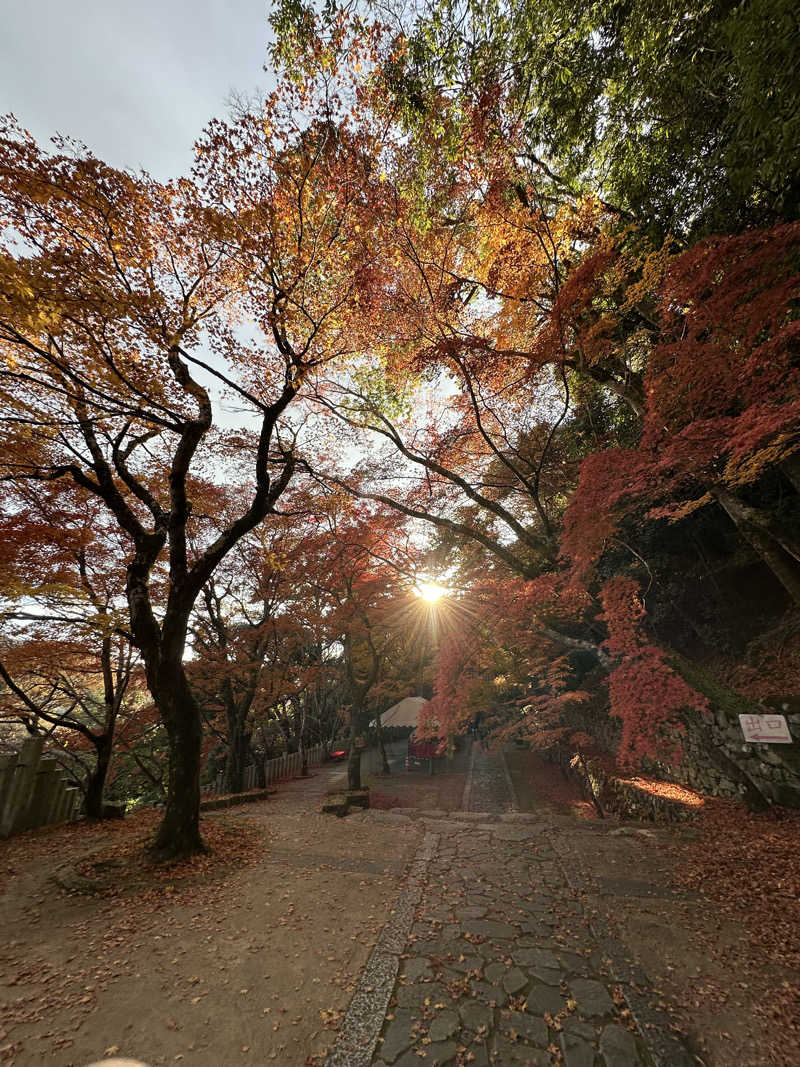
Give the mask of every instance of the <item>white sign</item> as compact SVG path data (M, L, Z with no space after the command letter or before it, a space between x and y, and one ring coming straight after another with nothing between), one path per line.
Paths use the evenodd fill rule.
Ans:
M746 742L782 744L792 743L792 739L785 716L776 714L772 715L739 715L740 723Z

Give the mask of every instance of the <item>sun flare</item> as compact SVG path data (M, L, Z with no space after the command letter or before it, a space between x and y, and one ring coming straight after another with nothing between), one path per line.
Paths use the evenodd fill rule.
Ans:
M432 582L420 582L414 589L415 594L424 600L429 603L434 603L447 594L447 589L444 587Z

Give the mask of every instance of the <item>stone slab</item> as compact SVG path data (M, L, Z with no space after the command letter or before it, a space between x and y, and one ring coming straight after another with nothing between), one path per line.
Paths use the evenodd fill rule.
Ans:
M629 1031L616 1024L610 1024L604 1028L600 1040L600 1049L605 1061L605 1067L639 1067L641 1062L638 1054L634 1037Z
M596 980L588 979L574 979L570 984L570 989L578 1007L579 1016L600 1017L613 1013L614 1005L605 986Z

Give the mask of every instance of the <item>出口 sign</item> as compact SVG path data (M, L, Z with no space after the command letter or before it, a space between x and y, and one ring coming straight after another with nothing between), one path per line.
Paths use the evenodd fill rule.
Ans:
M792 737L785 716L777 714L771 715L762 715L748 714L739 716L740 723L745 741L756 743L776 743L781 744L792 743Z

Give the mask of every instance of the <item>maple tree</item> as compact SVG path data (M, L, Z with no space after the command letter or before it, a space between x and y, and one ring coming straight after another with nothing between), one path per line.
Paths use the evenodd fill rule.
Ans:
M403 573L402 538L398 541L398 524L391 515L381 518L362 509L343 508L330 508L327 520L328 576L323 585L330 607L329 625L341 643L349 728L348 787L353 790L361 789L360 741L375 710L370 698L384 674L388 657L405 620L402 604L407 604L411 596L408 579Z
M234 283L231 259L201 224L202 205L195 189L187 183L172 189L111 170L87 155L45 154L20 131L6 126L2 142L3 207L15 242L24 241L27 255L7 245L2 260L4 299L0 320L4 406L9 416L5 424L3 474L6 479L42 481L66 478L104 504L134 548L127 565L126 590L132 637L142 656L150 688L171 739L169 798L157 844L162 851L178 854L203 848L199 833L199 715L181 663L190 608L209 574L241 535L270 510L292 473L291 457L280 457L274 485L268 472L275 423L296 392L287 382L267 404L252 398L264 410L253 496L236 523L216 532L195 559L190 559L187 532L193 507L191 464L213 427L211 396L192 374L192 350ZM153 590L155 568L165 547L169 550L168 591L160 620L162 590Z
M225 719L220 734L225 744L224 791L241 792L245 766L252 758L253 715L265 699L264 688L276 689L277 657L286 657L291 643L284 619L275 616L281 604L282 576L278 567L271 567L262 544L240 543L221 569L205 584L192 622L193 650L198 659L190 668L191 684L201 703L206 719L220 712Z
M376 74L381 90L411 135L422 136L448 110L467 126L478 107L500 139L514 126L522 130L521 152L539 168L543 187L556 196L589 190L606 197L646 228L659 233L705 234L797 217L799 181L795 149L797 138L797 87L792 75L798 63L796 14L789 0L753 0L743 5L714 0L699 5L680 0L667 0L656 10L639 0L604 0L587 6L579 0L503 3L474 0L342 4L282 0L270 17L277 36L272 56L289 68L325 51L346 47L346 20L362 25L377 22L383 31Z
M723 52L703 55L713 81L740 50L751 18L708 10L678 47L669 43L680 4L639 49L662 55L670 75L646 101L636 94L631 129L638 161L618 152L617 101L606 99L607 77L629 76L620 49L627 33L609 4L582 15L561 42L567 57L601 27L610 51L590 57L598 82L584 87L593 106L604 99L610 121L576 172L557 150L581 144L587 118L578 114L562 145L530 134L537 122L558 124L571 108L568 87L551 99L538 96L549 75L527 68L522 101L515 96L520 69L503 66L520 39L516 14L464 4L428 18L400 7L392 27L372 25L374 50L360 85L364 105L398 132L382 150L380 184L366 187L381 240L372 263L359 340L373 367L338 381L317 402L346 426L348 443L369 442L369 454L358 467L327 457L313 472L356 496L428 525L462 562L504 568L532 583L531 645L539 659L539 711L558 732L566 704L575 703L571 664L585 651L597 665L592 704L598 712L607 692L621 718L624 756L652 753L660 735L659 713L674 723L706 699L659 628L665 617L685 647L685 626L718 642L741 640L709 561L721 532L726 560L761 558L797 602L795 367L797 260L793 225L685 243L730 207L727 225L736 231L745 219L774 219L795 210L777 191L763 198L739 168L729 135L717 159L732 183L717 200L657 184L672 181L649 138L648 108L656 115L685 62L687 41L723 34ZM370 11L288 4L277 9L277 59L330 68L370 21ZM703 579L712 584L718 616L686 609L690 590L667 570L681 555L679 533L650 531L658 518L685 522ZM637 650L610 652L623 616L605 611L603 585L612 576L649 583L650 612L639 619L633 596L625 600L639 634ZM664 132L697 175L708 162L694 155L689 130L701 128L710 110ZM735 105L719 119L724 124L756 106L758 77L743 64ZM514 27L508 40L485 33L489 25ZM699 509L716 502L722 511L700 523ZM613 195L591 167L614 173ZM637 8L631 26L649 26L649 13ZM784 166L778 145L763 171ZM651 714L641 713L656 692L665 698ZM733 537L721 527L723 511L736 524ZM679 239L663 224L671 217Z
M657 629L670 598L658 568L673 535L648 531L717 507L734 522L734 532L799 602L797 515L797 224L708 238L687 248L608 200L530 150L532 112L515 114L490 62L474 95L442 86L438 121L411 127L385 82L389 67L410 72L409 41L330 8L334 21L319 24L303 6L278 14L288 35L276 47L299 60L263 107L241 104L230 119L212 121L199 141L193 176L168 185L112 170L66 141L48 155L12 123L3 127L4 235L0 329L5 479L16 485L62 486L104 508L121 540L127 621L114 624L136 647L170 741L170 788L158 845L166 853L202 848L197 826L199 762L213 735L227 746L227 787L238 788L244 763L281 733L283 745L305 749L310 719L331 715L346 690L353 738L378 710L382 694L414 684L398 663L409 653L392 613L423 554L421 528L450 553L467 584L514 608L502 637L442 645L436 698L442 722L450 722L474 668L474 703L493 703L554 737L582 691L575 661L591 656L596 697L608 686L611 714L621 717L623 756L649 753L662 724L703 703ZM632 584L646 576L656 608L640 616ZM196 659L184 662L190 628ZM354 743L349 777L359 778Z
M800 602L798 539L784 517L747 500L742 492L772 468L780 468L793 486L797 483L798 380L795 355L798 326L793 308L798 288L798 227L793 224L769 231L704 241L673 260L660 283L659 332L648 358L646 379L647 407L637 448L601 450L585 459L577 492L566 514L563 551L580 571L592 566L627 511L649 502L649 517L676 520L716 501L796 601Z
M352 431L354 441L370 439L376 446L355 477L338 479L360 495L478 542L520 573L537 574L543 560L554 565L558 554L556 529L565 457L559 453L557 434L569 407L569 389L563 373L577 357L542 328L555 307L569 257L598 227L593 207L581 204L552 216L541 206L507 201L513 178L492 173L508 160L491 160L484 168L474 157L482 145L468 145L460 174L447 166L426 177L427 209L421 209L410 162L400 158L384 175L375 225L382 239L368 286L380 292L373 335L364 341L377 369L334 384L319 401ZM392 484L391 472L401 472L417 486L405 496L373 487ZM613 377L598 361L587 364L592 373ZM330 464L320 474L328 479L337 477ZM492 182L489 193L479 193L483 182ZM447 395L447 406L439 404L438 393Z
M138 699L133 649L120 612L124 583L123 553L101 510L89 496L76 499L59 483L27 483L4 495L0 512L2 539L0 610L4 633L0 656L0 678L5 684L2 702L4 717L22 724L28 733L45 733L76 755L82 745L94 753L94 760L78 780L84 789L86 814L91 818L103 817L103 796L119 716L130 716Z
M338 312L348 301L363 255L346 224L357 208L344 179L333 189L315 176L359 164L359 152L338 154L330 124L299 130L293 101L277 97L266 105L275 120L272 128L259 116L257 141L249 138L254 122L210 126L207 142L199 146L198 178L165 185L107 167L85 151L60 142L49 155L12 122L5 123L0 141L4 234L0 328L2 399L4 409L2 478L18 482L64 480L102 503L128 542L126 594L132 640L142 658L149 687L170 737L169 799L154 847L166 854L184 854L203 848L199 832L200 714L182 663L192 605L217 567L240 539L271 513L295 471L294 430L280 421L300 393L305 374L349 350ZM215 406L226 393L248 408L258 429L228 430L215 424ZM214 512L213 482L224 470L244 488L232 513ZM250 333L236 328L236 318L250 321Z
M331 646L336 643L325 618L326 603L317 583L315 564L327 569L330 560L316 558L314 539L316 524L305 493L294 492L269 528L262 526L239 545L204 588L192 621L194 659L189 668L190 679L212 733L225 744L224 788L230 792L240 791L245 764L254 762L259 780L263 777L263 758L274 745L276 731L289 749L301 753L301 774L306 775L308 744L332 741L331 717L335 723L338 694L337 663Z

